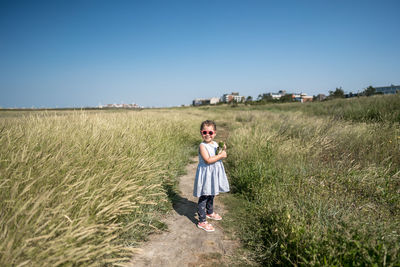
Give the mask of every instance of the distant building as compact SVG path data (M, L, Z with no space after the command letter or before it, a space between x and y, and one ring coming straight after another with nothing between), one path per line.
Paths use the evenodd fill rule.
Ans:
M292 100L295 101L301 102L301 94L293 93L292 96Z
M296 101L303 103L308 102L312 102L313 100L313 96L309 96L305 93L302 93L298 94L292 94L292 98L295 102Z
M97 107L102 108L122 108L129 109L144 108L134 103L131 104L112 104L100 105Z
M220 102L220 99L216 97L211 97L213 98L196 98L196 99L192 101L193 106L208 105L214 105Z
M238 92L233 92L230 94L224 94L221 98L221 102L228 103L232 102L236 102L240 103L245 101L245 97L244 96L240 96Z
M278 93L282 95L282 96L286 95L286 90L279 90Z
M309 96L305 94L302 94L301 97L301 103L310 102L314 101L313 100L313 96Z
M279 93L267 93L267 96L272 98L273 100L277 100L281 98L283 95Z
M192 102L193 106L205 105L206 103L206 99L198 98L194 99Z
M344 95L345 98L351 98L359 96L359 94L358 93L354 93L350 92Z
M214 97L210 98L210 104L212 105L216 104L220 102L220 99L217 97Z
M316 96L316 100L319 101L323 101L327 99L327 96L324 94L319 94Z
M391 86L381 87L373 87L375 88L375 92L379 94L379 93L384 94L393 94L400 93L400 86L392 85Z
M263 97L264 98L266 97L268 99L277 100L282 99L280 98L286 95L286 91L285 90L282 90L278 91L278 93L270 93L272 92L264 94Z

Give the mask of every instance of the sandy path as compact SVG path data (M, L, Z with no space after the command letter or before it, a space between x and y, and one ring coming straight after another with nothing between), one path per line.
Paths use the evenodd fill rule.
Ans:
M143 244L141 253L134 256L131 262L131 266L230 266L229 262L234 251L238 245L237 241L229 240L224 234L219 222L211 221L216 229L215 232L208 233L196 227L197 219L196 209L197 205L197 198L192 196L194 178L197 166L198 158L193 159L194 163L189 164L186 168L187 174L181 177L179 188L181 192L174 206L174 210L166 217L164 221L168 226L168 231L160 234L155 234L150 236L149 241ZM225 212L223 205L218 200L218 195L215 199L215 211L223 216Z

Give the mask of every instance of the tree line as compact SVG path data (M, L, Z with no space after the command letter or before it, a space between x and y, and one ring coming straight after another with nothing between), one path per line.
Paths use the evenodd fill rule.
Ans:
M344 91L341 86L334 89L336 90L330 90L328 96L319 97L314 95L313 97L313 101L323 101L330 100L338 98L348 98L360 96L372 96L378 94L383 94L380 92L376 92L376 89L372 86L368 86L370 87L365 88L362 92L356 93L351 92L346 95ZM263 93L258 95L257 99L255 101L250 95L246 99L246 103L251 104L260 104L268 102L275 103L280 103L295 102L296 100L292 98L292 93L282 95L279 99L273 98L271 94L267 93Z

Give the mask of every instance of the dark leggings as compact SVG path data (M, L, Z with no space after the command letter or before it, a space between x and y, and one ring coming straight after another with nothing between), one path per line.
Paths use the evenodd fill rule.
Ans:
M206 220L206 214L212 214L213 212L213 201L215 196L213 195L207 195L209 196L204 195L200 197L198 203L198 210L199 222L205 222Z

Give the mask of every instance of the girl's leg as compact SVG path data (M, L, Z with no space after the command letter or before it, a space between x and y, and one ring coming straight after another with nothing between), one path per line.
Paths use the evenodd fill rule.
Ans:
M214 197L216 196L212 195L209 195L211 196L207 196L207 200L206 207L207 214L212 214L213 212L213 205Z
M213 206L214 197L216 196L208 196L206 207L207 215L206 213L206 218L207 218L219 221L220 220L223 218L219 215L220 214L214 213Z
M198 212L199 222L205 222L206 220L206 212L207 196L202 196L199 198L198 205Z

